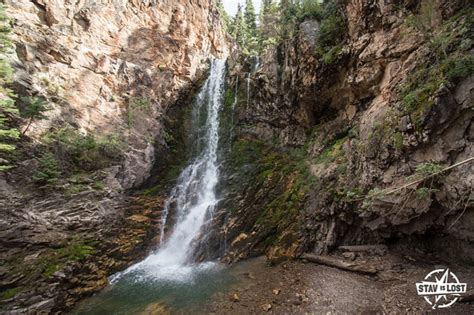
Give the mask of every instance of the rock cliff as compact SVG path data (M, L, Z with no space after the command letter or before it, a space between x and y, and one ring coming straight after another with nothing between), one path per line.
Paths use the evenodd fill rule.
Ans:
M319 20L305 20L299 25L296 38L284 42L274 49L268 50L260 59L256 71L251 72L256 63L235 54L230 62L227 98L229 104L237 97L235 112L228 113L237 123L226 165L227 186L222 188L224 195L220 214L214 217L217 233L212 237L212 252L226 253L224 260L232 261L266 252L271 261L298 256L304 252L328 252L342 245L386 243L440 253L459 261L473 262L472 243L474 239L473 221L473 101L472 8L464 1L347 1L337 1L344 23L344 37L332 54L321 58L316 52L321 25ZM432 34L425 34L418 24L428 17ZM429 17L421 10L425 5L434 6Z
M36 139L53 126L69 123L84 133L121 134L128 146L123 171L118 178L123 189L140 186L146 179L154 162L154 141L163 142L163 116L170 105L176 103L180 95L191 83L201 76L209 56L221 56L224 51L225 34L221 30L218 14L211 1L182 2L178 1L81 1L74 3L59 1L7 1L7 13L13 20L13 40L15 44L15 74L16 90L26 94L36 94L45 97L52 105L52 109L47 113L48 119L35 122L26 135Z

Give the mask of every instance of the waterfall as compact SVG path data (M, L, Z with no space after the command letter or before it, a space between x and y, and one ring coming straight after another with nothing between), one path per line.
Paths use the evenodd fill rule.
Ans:
M215 188L218 182L218 168L217 153L219 138L219 113L222 103L225 69L225 60L212 60L210 73L195 102L195 112L199 112L206 105L206 120L201 138L194 141L198 154L181 173L165 205L162 221L165 225L171 205L176 209L176 223L168 239L161 237L161 247L145 259L111 278L112 283L127 275L133 277L135 281L154 280L187 280L195 269L209 268L213 263L191 264L196 239L202 234L201 228L205 225L206 218L211 215L217 203ZM198 138L199 130L193 130L192 134Z
M247 86L247 104L246 108L248 111L249 106L250 96L250 89L251 77L250 79L251 74L250 72L248 73L247 74L246 82Z
M258 69L260 65L260 58L259 56L255 56L254 66L253 67L252 72L256 72Z

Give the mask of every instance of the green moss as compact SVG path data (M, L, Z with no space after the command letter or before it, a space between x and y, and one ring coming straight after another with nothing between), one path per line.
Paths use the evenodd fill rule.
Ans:
M265 228L274 230L276 234L271 236L265 242L271 244L278 241L278 237L279 233L284 231L291 225L297 224L297 217L303 207L303 203L307 194L315 180L309 170L309 165L305 151L300 149L290 149L283 151L257 141L253 140L240 139L234 143L232 153L232 160L235 169L246 169L251 168L249 173L253 180L254 185L262 185L266 191L266 195L262 209L255 223L267 227Z
M95 246L97 245L97 241L89 239L74 239L64 244L63 247L56 249L51 249L41 256L35 264L35 268L40 271L41 275L46 278L50 277L57 271L64 267L68 263L81 261L91 255L95 252Z
M342 137L344 138L338 139L335 141L320 154L316 160L316 164L328 163L335 162L333 161L341 162L344 153L342 149L343 144L347 141L347 137Z
M98 180L96 181L92 184L92 188L95 190L99 191L103 191L105 189L105 185L102 181Z
M235 98L234 92L229 88L225 90L224 97L224 103L223 103L226 108L231 108L234 102Z
M11 288L3 291L0 295L0 300L6 300L12 298L16 295L21 291L21 288L19 287L14 287L16 288Z
M432 45L435 56L420 63L418 67L409 75L399 91L399 97L403 104L405 113L410 115L418 131L422 127L424 114L433 104L434 98L436 93L443 84L449 88L455 85L462 79L473 73L474 67L474 57L470 49L472 42L470 38L472 30L472 22L474 14L474 10L470 9L464 11L455 17L444 23L442 27L434 32L430 30L428 36L428 42Z

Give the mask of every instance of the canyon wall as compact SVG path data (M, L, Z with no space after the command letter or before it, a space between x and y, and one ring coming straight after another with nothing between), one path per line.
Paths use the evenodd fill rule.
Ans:
M347 1L336 2L344 22L345 36L333 54L321 59L316 52L321 21L308 19L299 24L296 38L285 41L274 49L270 49L260 58L257 71L251 72L255 62L234 54L230 61L227 101L231 105L236 95L238 101L234 112L228 113L237 123L226 164L221 211L213 218L217 233L209 238L208 252L225 253L224 261L233 261L264 253L274 262L306 252L326 253L342 245L389 243L399 246L411 246L423 251L435 251L458 261L473 262L474 219L473 202L473 101L472 8L464 1ZM419 7L432 5L434 14L429 17L431 35L409 22L420 23L428 18ZM204 250L197 255L206 255Z

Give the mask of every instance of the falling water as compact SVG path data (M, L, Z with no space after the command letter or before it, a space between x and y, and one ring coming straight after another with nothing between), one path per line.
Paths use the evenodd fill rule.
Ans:
M246 82L247 86L247 111L249 107L250 95L250 87L251 77L250 79L251 74L250 72L248 73L247 74Z
M255 60L253 70L252 68L252 72L256 72L258 69L260 65L260 58L259 56L255 56Z
M198 111L206 105L206 119L203 137L197 140L195 144L200 151L197 156L180 174L178 181L165 205L163 217L164 224L167 219L169 210L172 205L177 211L176 215L177 221L168 239L162 238L160 248L141 262L132 266L123 272L112 277L111 282L115 282L125 276L133 277L134 281L159 280L185 281L196 271L210 268L214 263L191 264L195 241L202 233L201 229L205 224L206 217L212 214L217 202L215 188L218 181L218 168L217 153L219 138L219 111L221 107L224 81L225 60L212 60L210 74L197 98L195 105Z

